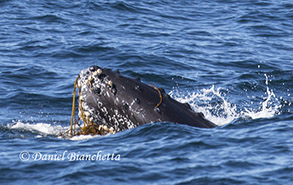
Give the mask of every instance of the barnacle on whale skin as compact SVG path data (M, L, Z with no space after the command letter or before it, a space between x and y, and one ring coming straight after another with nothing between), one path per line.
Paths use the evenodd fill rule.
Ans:
M75 89L78 88L79 94L79 98L78 115L80 119L84 122L85 122L83 125L78 123L79 119L75 119L75 121L73 124L73 118L75 115L75 101L73 101L73 109L71 123L71 130L69 130L71 136L80 135L98 135L115 134L116 132L114 128L112 127L109 128L108 126L104 124L100 125L95 123L93 123L94 119L95 119L92 114L94 110L91 110L85 101L85 96L84 92L92 91L95 87L95 90L100 88L101 83L100 85L101 80L97 77L102 74L102 69L98 69L94 71L91 71L93 70L89 68L81 71L79 76L76 79L76 81L74 87L73 99L75 99ZM110 79L106 79L106 84L111 88L113 87L113 83ZM73 130L73 126L74 124L74 128Z

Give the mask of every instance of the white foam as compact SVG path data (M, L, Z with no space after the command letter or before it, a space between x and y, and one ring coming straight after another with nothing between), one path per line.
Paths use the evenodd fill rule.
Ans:
M203 113L207 119L213 122L218 125L224 125L229 123L239 118L246 118L248 117L252 119L266 118L270 118L278 114L281 107L282 106L279 100L274 93L272 89L269 88L269 82L268 77L269 76L265 75L266 81L266 91L263 99L256 108L251 108L253 103L250 99L251 104L246 104L244 108L242 104L240 109L236 104L230 103L225 94L220 88L215 89L214 85L209 88L200 90L200 92L195 93L195 92L184 94L180 93L177 89L170 92L170 96L183 103L189 103L194 111Z
M83 140L87 140L92 139L94 138L101 137L100 135L93 135L95 136L91 135L77 135L79 136L74 136L68 139L75 141Z
M10 126L8 126L12 129L20 129L32 132L37 132L38 135L35 136L35 138L41 138L45 136L51 135L56 136L61 139L67 139L75 141L82 140L88 140L93 138L100 137L100 135L94 135L96 136L88 135L82 135L70 137L70 135L68 131L70 130L70 126L62 127L64 126L58 125L53 125L45 123L35 123L37 124L29 123L24 123L20 121L17 121L16 123ZM61 134L63 135L61 136L57 136Z
M43 135L57 135L62 132L64 132L70 128L68 127L63 127L60 125L53 125L45 123L38 123L34 124L28 123L22 123L21 121L17 121L15 125L14 123L12 126L9 127L12 129L22 129L27 131L36 132L40 134L42 134L35 137L42 137L40 136Z

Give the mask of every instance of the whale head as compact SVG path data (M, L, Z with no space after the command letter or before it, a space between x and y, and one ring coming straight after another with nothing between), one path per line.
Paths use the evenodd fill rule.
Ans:
M157 122L170 122L184 124L196 127L208 128L215 127L216 125L205 119L203 114L201 113L194 112L189 105L178 102L165 93L164 89L157 88L153 86L145 84L138 79L134 79L123 76L119 72L97 66L92 66L80 72L77 84L79 91L79 118L82 119L86 126L82 130L88 130L88 133L94 134L97 133L102 135L106 133L114 133L148 123Z

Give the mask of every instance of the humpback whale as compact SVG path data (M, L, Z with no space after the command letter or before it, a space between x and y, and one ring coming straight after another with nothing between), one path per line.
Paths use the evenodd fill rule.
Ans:
M102 68L98 66L93 66L81 71L75 83L79 93L78 112L79 119L83 121L84 125L83 127L79 124L80 129L76 132L73 128L73 117L71 120L71 134L91 134L93 135L98 134L103 135L109 133L114 133L139 126L144 124L156 122L170 122L189 125L194 127L209 128L215 127L216 125L206 119L202 113L195 112L191 109L190 105L186 103L184 104L177 101L172 98L166 93L164 89L145 84L139 78L133 79L122 75L117 71L113 71L107 68ZM72 115L76 114L73 105ZM75 97L73 103L75 102Z

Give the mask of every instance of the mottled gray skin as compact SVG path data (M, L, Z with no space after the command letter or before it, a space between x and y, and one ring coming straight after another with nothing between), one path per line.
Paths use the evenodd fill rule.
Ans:
M205 119L203 114L194 112L191 108L189 104L183 104L173 99L162 89L160 89L162 96L162 102L159 107L155 108L160 101L159 92L152 87L142 82L138 79L133 79L120 75L117 71L115 72L109 69L104 69L97 66L93 66L81 72L79 83L79 89L81 92L81 97L83 110L91 122L101 125L105 125L110 128L111 127L117 132L148 123L157 122L170 122L189 125L194 127L209 128L215 127L215 124Z

